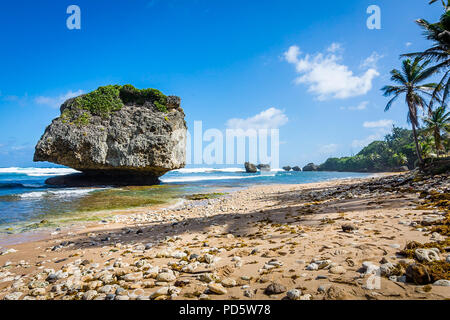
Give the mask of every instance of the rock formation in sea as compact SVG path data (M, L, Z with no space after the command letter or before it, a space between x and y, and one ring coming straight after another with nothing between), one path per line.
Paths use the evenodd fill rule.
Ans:
M247 162L244 164L246 172L249 173L256 173L258 171L256 166L253 164L249 162Z
M60 107L61 115L48 126L35 148L34 161L46 161L70 167L83 173L47 179L46 183L54 185L77 186L106 185L149 185L159 183L159 177L171 170L185 167L187 129L184 111L180 106L181 98L174 96L166 96L156 89L137 89L130 85L121 86L113 85L99 88L93 92L69 99Z
M299 166L295 166L291 169L294 171L299 172L303 170L299 167Z
M284 169L283 170L287 171L291 171L292 168L290 166L286 166L282 168Z
M311 163L307 164L304 168L303 166L303 171L318 171L319 169L319 167L313 163Z

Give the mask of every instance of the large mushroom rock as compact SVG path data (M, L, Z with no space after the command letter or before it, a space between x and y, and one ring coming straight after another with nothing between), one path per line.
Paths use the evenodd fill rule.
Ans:
M249 162L247 162L244 164L246 172L249 173L256 173L258 171L256 166L253 164Z
M303 166L303 171L318 171L319 169L319 167L313 163L311 163L307 164L304 168Z
M160 91L153 89L137 89L130 85L116 86L101 87L90 93L67 100L60 108L61 115L48 126L35 148L34 161L46 161L70 167L83 173L48 179L45 183L65 186L110 185L146 185L159 183L158 178L168 171L185 167L187 128L179 97L163 95Z

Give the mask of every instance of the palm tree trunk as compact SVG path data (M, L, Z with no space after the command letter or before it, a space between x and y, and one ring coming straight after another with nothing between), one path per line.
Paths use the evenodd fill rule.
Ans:
M412 127L413 135L415 143L417 156L418 156L419 164L422 165L423 163L423 159L421 155L421 152L420 147L418 141L417 133L415 124L412 121Z

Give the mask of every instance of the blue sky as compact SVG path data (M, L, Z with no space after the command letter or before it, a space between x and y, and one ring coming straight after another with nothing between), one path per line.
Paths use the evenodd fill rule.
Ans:
M320 1L150 0L89 0L3 1L0 13L0 36L2 43L0 54L0 167L17 166L31 166L34 146L51 120L59 115L58 105L67 97L83 92L88 92L102 85L130 83L140 88L149 87L180 96L189 128L197 120L202 120L204 129L212 128L225 129L230 119L242 119L240 123L267 123L280 128L280 164L303 165L309 162L320 162L331 156L343 156L358 152L364 144L383 136L392 123L407 127L405 106L399 101L387 114L383 110L387 100L381 95L380 88L389 82L389 70L400 65L399 54L426 48L428 44L414 20L422 17L435 22L442 11L440 4L430 5L424 0L372 0ZM73 3L81 7L81 30L70 30L66 27L67 7ZM369 30L366 25L368 6L373 4L381 8L381 30Z

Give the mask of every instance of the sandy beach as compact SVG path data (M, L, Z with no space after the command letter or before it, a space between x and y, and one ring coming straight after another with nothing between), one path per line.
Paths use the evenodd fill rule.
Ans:
M124 212L104 221L92 223L76 229L56 231L23 243L4 242L0 250L0 300L36 299L103 300L158 299L273 299L310 300L335 299L450 299L450 245L448 235L449 194L450 184L448 175L419 178L407 174L385 174L370 178L339 180L312 184L255 186L211 199L187 201L175 207Z

